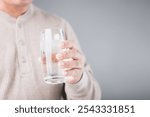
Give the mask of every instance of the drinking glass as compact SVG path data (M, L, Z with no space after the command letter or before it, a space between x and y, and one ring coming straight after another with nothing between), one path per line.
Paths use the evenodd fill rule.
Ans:
M56 54L60 52L61 50L59 46L60 42L64 40L64 33L62 29L60 28L49 28L42 30L41 37L41 48L40 46L41 50L41 54L42 58L44 55L45 61L46 73L44 77L44 81L49 84L57 84L64 83L65 81L65 76L63 74L62 69L58 66L58 62L56 58Z

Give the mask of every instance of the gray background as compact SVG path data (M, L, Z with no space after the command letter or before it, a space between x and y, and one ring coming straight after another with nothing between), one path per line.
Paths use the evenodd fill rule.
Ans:
M35 0L34 3L43 9L49 12L52 12L64 18L70 22L74 29L78 37L83 50L87 58L93 69L95 77L99 82L101 86L102 90L102 99L150 99L150 0Z

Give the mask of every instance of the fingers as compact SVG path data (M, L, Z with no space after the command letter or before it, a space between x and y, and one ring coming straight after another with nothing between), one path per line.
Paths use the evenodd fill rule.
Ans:
M76 49L74 44L72 40L66 40L62 41L60 45L59 45L62 50L59 54L56 55L56 57L59 61L60 60L71 58L76 59L77 54L76 56L77 50L78 49Z
M49 57L49 61L51 59L53 63L55 63L59 61L56 59L56 55L58 54L54 53ZM44 64L46 64L46 58L45 54L42 54L41 56L41 60L40 61Z
M61 52L58 54L56 56L57 59L60 60L71 58L76 59L78 60L80 57L81 56L79 52L74 48L72 49L66 49Z
M81 79L83 72L84 67L85 59L81 52L78 49L75 44L72 40L66 40L62 42L61 41L60 47L62 51L61 52L56 54L57 53L53 53L50 57L49 59L53 59L51 60L55 63L58 62L59 67L64 71L64 75L65 75L67 79L65 80L69 83L77 83ZM48 58L44 56L42 56L42 63L45 64L46 64L46 61Z
M65 40L61 42L59 46L60 46L61 50L62 49L68 48L71 49L75 46L74 45L72 40Z
M71 84L76 83L80 80L83 73L84 72L80 69L73 69L65 71L64 70L64 75L67 77L66 82L71 83Z
M60 68L65 69L81 69L83 66L82 62L78 60L69 60L65 61L61 61L57 64L59 64Z

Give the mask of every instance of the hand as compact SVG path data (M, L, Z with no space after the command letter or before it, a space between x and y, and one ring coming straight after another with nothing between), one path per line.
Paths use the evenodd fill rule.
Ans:
M58 65L59 63L60 68L62 68L64 75L67 77L66 82L72 84L74 84L78 82L81 78L83 73L84 65L84 57L73 42L69 40L67 40L63 41L60 45L60 47L62 50L60 53L56 54L56 58L58 61Z

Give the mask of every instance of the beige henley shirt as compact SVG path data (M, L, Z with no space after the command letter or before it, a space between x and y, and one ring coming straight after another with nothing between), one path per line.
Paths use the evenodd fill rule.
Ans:
M80 50L78 42L74 33L70 25L63 19L54 15L50 15L41 10L33 5L31 5L27 12L21 16L16 19L1 11L0 12L0 99L48 99L46 100L52 99L54 100L57 99L101 99L101 92L99 86L97 82L93 77L89 65L85 65L84 73L81 79L78 83L74 84L59 84L55 85L47 84L43 81L43 71L41 67L38 59L40 56L40 33L42 29L53 27L59 27L64 29L66 34L66 39L72 39L77 44Z

